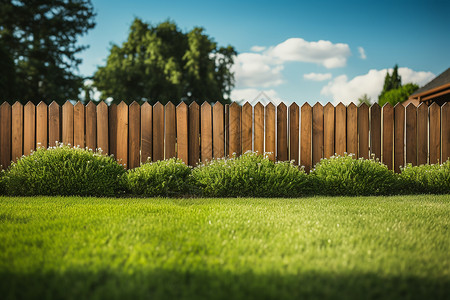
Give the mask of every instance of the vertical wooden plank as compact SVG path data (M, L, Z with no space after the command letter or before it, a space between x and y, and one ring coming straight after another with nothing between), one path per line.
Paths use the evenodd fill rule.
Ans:
M0 165L0 169L6 169L10 166L11 160L11 149L12 127L12 109L10 104L5 101L0 106Z
M32 152L31 151L35 150L35 115L35 106L32 102L28 102L24 107L24 155L28 155Z
M404 142L405 134L404 136L405 130L405 108L403 104L397 103L394 109L394 170L396 173L400 173L400 167L404 165Z
M312 162L313 166L317 164L323 156L323 136L324 138L323 132L324 118L323 120L324 115L323 106L318 102L312 107Z
M383 126L383 148L382 161L391 171L393 168L393 146L394 114L394 110L391 104L388 103L383 106L382 110Z
M287 107L284 103L280 103L277 107L277 146L276 153L277 153L276 157L277 161L288 161L288 150L287 127Z
M188 121L188 107L185 102L181 102L176 108L176 112L177 140L177 157L183 161L187 166L189 162L188 149L188 138L189 134L188 129L189 124Z
M248 151L252 151L252 106L247 102L243 105L242 110L242 152L244 153Z
M74 132L73 128L74 114L74 108L72 104L68 101L62 106L62 140L63 144L73 146L74 142L74 135L73 137Z
M48 137L47 133L48 127L48 108L44 101L43 103L42 101L37 105L36 110L36 148L41 147L47 148L48 146Z
M128 146L129 144L128 153L128 166L130 169L135 168L140 166L140 140L141 132L140 134L141 120L141 112L140 105L136 102L133 101L129 107L129 118L128 127L129 135Z
M414 104L410 103L406 108L406 163L410 163L415 166L417 165L417 108Z
M84 105L80 102L76 102L78 103L74 106L74 146L78 146L82 148L86 147L85 146L85 109Z
M347 153L350 154L355 154L356 158L358 155L358 146L357 125L357 108L355 104L354 103L350 103L347 107Z
M164 109L163 105L158 101L153 107L153 155L152 160L155 161L164 160Z
M105 102L101 101L96 108L96 118L97 136L96 147L100 150L105 154L109 154L109 136L108 107Z
M18 101L13 104L12 109L12 141L11 158L15 163L23 154L23 105ZM3 134L0 135L3 136ZM3 145L3 143L0 144Z
M441 108L442 124L442 161L443 163L450 159L450 103L446 102Z
M428 160L428 107L425 103L421 103L417 109L417 145L418 143L417 152L417 164L422 165L427 164Z
M225 156L229 156L230 155L229 150L229 119L229 104L225 104L224 109L224 118L225 136Z
M141 162L144 163L148 161L151 161L153 152L153 108L148 102L144 102L141 107Z
M91 149L95 150L97 146L97 117L96 106L93 102L89 102L86 107L85 110L85 115L86 137L86 148Z
M121 163L126 169L128 166L128 106L125 102L121 102L117 107L117 150L116 157L119 163Z
M189 157L188 161L190 166L196 166L198 163L200 158L199 139L199 126L200 118L199 114L200 114L199 106L194 100L189 106L189 118L188 116L189 123L188 130L189 128L188 143L188 153Z
M325 158L329 158L335 154L335 107L331 103L327 103L323 108L324 118L323 132L324 146L323 150Z
M224 106L220 102L216 102L213 107L213 145L213 154L215 158L220 158L225 157L225 141L224 118Z
M172 102L168 102L165 106L165 159L172 158L176 158L176 125L175 106Z
M109 125L109 154L114 156L117 157L117 109L117 105L112 103L109 107L109 111L108 115L109 121L108 119Z
M342 103L340 103L336 106L335 111L335 153L341 156L343 156L346 151L346 144L347 140L346 135L346 114L347 114L345 105Z
M275 137L276 132L275 131L275 106L271 103L270 103L266 105L265 110L265 151L268 155L269 159L273 161L275 161L276 150Z
M61 142L61 121L60 106L54 101L49 105L48 110L48 123L49 129L48 127L49 146L56 146L57 142Z
M204 162L212 160L212 151L213 147L212 136L212 111L211 106L208 102L204 102L201 106L201 127L200 125L201 133L200 135L201 139L200 147L201 145L201 161Z
M308 174L311 169L312 165L311 151L312 149L312 107L306 102L301 108L301 136L300 149L301 153L300 158L300 164L305 167L305 170Z
M254 132L255 130L254 139L254 151L261 155L264 154L264 106L259 102L255 105L254 110Z
M363 103L358 108L357 114L358 122L358 139L359 143L358 156L369 160L369 108L367 104Z
M371 119L370 124L371 122L370 129L370 142L371 154L380 160L381 160L381 110L380 106L376 103L372 105L370 109Z
M440 112L440 106L435 102L430 105L429 110L429 125L430 133L429 138L430 136L429 146L430 152L429 150L430 159L429 164L435 164L441 162L440 155L441 151L440 142L440 127L441 123Z
M299 132L300 128L299 123L299 107L296 103L292 103L289 108L289 160L294 162L295 166L299 164Z
M242 108L235 101L230 105L229 110L229 156L234 154L237 156L241 155L241 120Z

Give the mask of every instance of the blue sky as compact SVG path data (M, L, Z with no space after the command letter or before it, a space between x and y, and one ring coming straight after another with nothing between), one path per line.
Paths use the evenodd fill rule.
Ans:
M404 83L413 81L421 86L450 67L450 0L402 1L265 1L142 1L92 0L95 9L97 26L78 41L82 44L86 44L91 47L78 56L84 60L79 70L82 75L91 76L99 65L104 65L111 43L120 44L127 38L129 28L135 16L155 25L170 18L185 32L196 26L204 27L208 35L214 38L219 45L233 45L239 54L234 67L236 85L231 98L252 100L262 91L275 101L298 102L345 102L355 101L366 92L374 102L381 89L386 70L398 63Z

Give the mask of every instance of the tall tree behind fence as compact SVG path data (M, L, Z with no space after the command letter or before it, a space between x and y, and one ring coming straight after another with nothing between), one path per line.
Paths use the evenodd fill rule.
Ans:
M291 160L303 166L308 171L322 158L326 158L336 154L353 153L358 157L367 158L374 156L398 173L400 167L408 163L416 165L446 161L450 156L450 103L440 106L434 103L429 107L424 104L417 107L411 104L405 107L399 103L393 108L389 103L382 107L377 104L368 107L365 103L358 107L352 103L346 106L341 103L336 106L317 103L312 107L306 102L301 108L294 103L287 107L283 102L276 107L270 103L264 107L260 102L253 107L248 103L241 106L236 103L229 105L203 103L200 107L196 102L188 106L184 102L175 107L171 102L164 106L158 103L153 106L145 103L141 106L136 103L107 106L103 101L97 105L91 102L85 106L79 102L74 105L68 102L61 106L54 102L48 106L42 102L36 106L30 102L24 105L17 102L11 105L5 102L0 107L0 163L5 169L20 156L26 155L40 146L53 146L58 142L92 149L101 148L104 153L112 154L128 168L133 168L148 160L156 161L177 156L187 164L195 165L200 161L205 161L234 154L239 155L247 151L270 152L269 158L280 161Z

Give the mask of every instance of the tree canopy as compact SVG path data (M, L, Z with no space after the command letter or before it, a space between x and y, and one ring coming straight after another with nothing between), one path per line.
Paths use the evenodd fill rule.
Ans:
M409 96L419 88L419 86L415 84L409 83L403 86L401 81L401 77L398 72L398 65L395 65L391 76L388 70L385 79L383 89L379 96L378 101L378 105L382 106L387 103L389 103L393 106L408 99Z
M101 93L101 100L112 97L116 103L122 101L129 103L133 101L148 101L152 103L159 101L163 103L170 101L177 103L181 101L216 101L227 102L234 83L234 74L230 71L236 51L232 46L218 47L215 41L204 33L204 29L197 27L186 33L182 32L173 21L167 21L154 26L137 18L132 23L127 40L121 46L113 44L105 66L99 67L94 76L94 85Z
M0 53L1 57L0 80L0 92L3 100L11 100L19 99L23 102L30 100L36 103L43 101L48 103L54 100L61 103L69 99L77 99L82 83L82 78L76 74L77 68L82 61L75 55L87 47L77 45L77 37L82 35L95 26L94 20L95 14L90 0L3 0L0 6Z

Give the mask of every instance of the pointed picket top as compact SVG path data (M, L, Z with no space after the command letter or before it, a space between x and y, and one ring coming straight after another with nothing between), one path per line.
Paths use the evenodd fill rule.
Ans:
M125 107L125 106L128 107L128 105L123 101L121 101L117 106L118 108Z
M107 105L104 101L100 101L102 102L98 103L97 107L106 107L107 109Z
M335 108L333 104L329 102L324 106L324 108L329 109L333 108L334 109Z
M61 106L65 107L72 106L73 108L73 104L68 100Z
M398 103L394 106L394 110L396 113L400 113L405 111L405 108L403 104L402 103Z
M266 107L266 109L270 108L273 109L271 108L275 109L275 107L273 103L269 102L265 107Z
M207 107L211 108L211 104L209 102L205 101L206 102L203 102L201 106L202 108L203 109L205 108L203 107Z
M362 103L360 104L359 104L358 108L364 107L363 108L363 109L367 108L368 110L369 106L368 107L367 103Z
M88 101L90 102L85 106L91 108L92 107L96 107L96 106L92 101Z
M136 107L140 107L139 103L135 101L133 101L129 106L129 108Z
M373 109L380 110L381 108L379 104L377 103L375 103L371 105L371 109Z
M385 109L391 109L394 107L388 102L384 104L382 108Z
M28 101L25 105L24 107L28 107L32 106L34 107L36 106L32 103L34 102ZM4 103L6 103L5 101Z
M194 108L198 109L199 107L198 103L195 101L193 101L189 106L189 108Z
M304 108L311 108L311 105L307 102L305 102L301 107L302 111L303 109Z
M410 103L406 106L406 110L411 110L412 109L416 110L417 108L417 106L411 102L412 103Z
M23 107L23 105L18 101L16 101L12 106L13 108L18 106ZM8 102L5 101L2 105Z
M441 107L442 110L448 110L450 106L450 102L445 102Z
M177 109L182 108L180 109L184 108L187 108L187 104L183 101L179 103L176 107Z
M236 107L240 108L241 106L236 102L232 102L234 103L230 104L230 109L234 107Z
M282 108L280 109L285 109L286 111L287 107L282 101L277 107L278 109Z
M422 109L422 111L425 107L428 111L428 105L424 102L423 102L419 104L418 109Z
M44 107L42 106L48 107L46 103L44 101L40 101L36 106L37 107Z
M1 107L12 106L6 101L4 101L0 106Z
M356 109L358 107L354 104L356 103L351 102L351 103L347 105L347 109L348 108Z
M49 108L54 108L55 107L59 108L60 107L58 103L56 101L52 101L49 106Z
M319 102L315 102L317 103L313 106L313 109L323 109L323 105Z
M261 102L257 102L255 105L255 109L257 107L263 109L264 107L262 103Z
M83 106L84 108L84 105L79 101L73 106L76 108Z
M223 107L223 104L220 102L219 101L215 102L212 106L213 106L213 108L217 106L218 107Z
M433 102L429 107L430 110L438 109L439 111L440 109L439 103L438 105L436 102Z
M293 109L297 108L298 109L299 108L298 104L297 104L295 102L291 103L291 105L289 107L289 109Z
M252 106L249 102L245 102L243 106L243 108L246 108L250 106L251 108Z
M147 102L149 101L145 101L141 106L141 108L147 108L152 106Z

